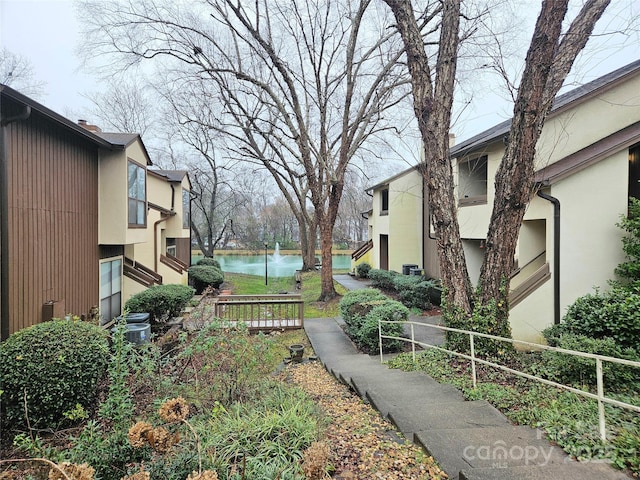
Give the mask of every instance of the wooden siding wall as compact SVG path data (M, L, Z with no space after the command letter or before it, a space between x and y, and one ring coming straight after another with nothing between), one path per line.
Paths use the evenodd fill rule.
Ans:
M181 260L188 265L191 265L191 245L190 238L176 238L176 257Z
M43 306L48 301L64 301L64 312L80 315L88 313L90 307L99 303L98 197L98 149L74 133L33 112L28 120L11 124L7 132L9 235L9 333L42 322Z

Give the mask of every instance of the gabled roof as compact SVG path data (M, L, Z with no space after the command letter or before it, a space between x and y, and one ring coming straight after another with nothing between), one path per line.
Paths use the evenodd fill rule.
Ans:
M561 95L557 96L554 101L549 117L550 118L589 99L598 94L613 87L626 80L628 77L640 74L640 59ZM452 157L463 156L472 151L486 145L494 142L502 138L509 133L511 125L511 118L486 130L458 144L449 151Z
M0 84L0 96L3 104L5 99L9 99L15 103L30 107L32 111L42 116L64 128L69 130L97 146L114 150L123 149L120 145L114 144L77 124L21 93L4 84Z
M97 135L103 138L108 141L114 145L117 145L125 149L135 142L137 140L139 140L142 148L147 158L147 165L154 165L151 161L150 156L139 134L135 133L100 132L96 132Z
M539 184L544 185L551 185L569 176L594 164L616 152L630 147L640 141L640 121L639 121L563 158L562 159L539 170L535 174L534 181Z
M186 170L169 170L155 169L151 169L147 172L163 177L170 182L176 182L180 183L188 173Z

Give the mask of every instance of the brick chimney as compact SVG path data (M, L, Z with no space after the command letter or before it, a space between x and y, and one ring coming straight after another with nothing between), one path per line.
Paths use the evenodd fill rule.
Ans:
M97 133L102 132L102 130L98 126L90 124L88 124L86 120L82 119L79 119L77 123L84 128L92 132Z

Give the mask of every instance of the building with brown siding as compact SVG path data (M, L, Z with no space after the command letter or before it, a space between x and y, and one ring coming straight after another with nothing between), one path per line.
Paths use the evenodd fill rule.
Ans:
M76 124L3 84L0 92L2 120L0 150L0 241L1 263L0 289L1 339L18 330L51 318L70 314L88 317L100 307L106 318L120 314L126 299L136 291L156 283L187 283L186 268L191 261L183 246L189 243L188 212L189 184L186 172L159 181L146 171L151 162L139 134L104 134L97 129L89 130L85 124ZM160 217L172 220L170 237L161 234L158 221ZM169 278L164 279L160 268L170 268ZM158 183L170 184L174 188L151 187Z

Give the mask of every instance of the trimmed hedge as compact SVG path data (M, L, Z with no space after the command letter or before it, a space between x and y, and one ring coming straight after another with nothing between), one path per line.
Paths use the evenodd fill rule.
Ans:
M369 278L372 282L372 286L383 289L390 290L394 289L394 278L400 274L394 271L375 269L371 269L368 274Z
M358 277L363 279L368 278L369 273L372 267L369 263L364 262L357 265L356 266L356 273Z
M543 351L541 357L541 372L548 378L561 383L578 386L588 385L593 386L597 385L595 360L551 351ZM558 337L549 338L549 343L553 346L565 349L620 358L635 361L640 361L640 356L635 349L618 345L612 338L592 338L588 336L565 333ZM637 389L640 381L639 373L637 368L604 361L603 366L603 375L605 388L619 390L620 386Z
M381 304L376 305L367 313L357 334L356 340L358 345L370 351L378 350L379 346L379 320L390 321L408 321L409 309L401 303L393 300L389 300ZM394 336L397 337L402 336L404 329L402 323L382 323L381 330L382 335ZM394 339L383 339L383 352L392 352L399 351L403 345L403 341Z
M566 333L585 336L598 339L611 338L619 345L624 348L636 348L640 343L640 294L621 287L614 287L610 291L602 293L597 291L579 298L569 307L562 323L543 332L548 340Z
M219 262L215 259L210 257L204 257L202 258L196 262L196 265L212 266L216 267L221 270L221 266Z
M180 315L182 311L194 294L194 289L186 285L174 284L169 284L165 285L155 285L141 292L132 296L125 304L125 310L131 313L140 313L145 312L149 313L154 321L160 322Z
M220 269L214 266L204 265L197 265L189 268L188 272L190 281L195 288L197 294L202 294L207 287L219 288L224 281L224 274Z
M394 288L397 292L402 303L410 308L413 307L424 310L428 310L432 308L434 304L439 305L440 303L441 290L435 280L426 280L421 276L396 275L393 279Z
M375 289L361 289L347 292L340 303L340 311L346 325L346 332L360 348L371 351L377 349L379 340L378 331L378 320L396 320L407 321L409 310L399 302L390 299ZM403 331L403 324L382 324L383 335L400 336ZM402 341L384 339L384 351L396 351L402 346Z
M63 415L80 405L82 409L89 411L94 407L99 383L105 373L109 359L108 332L94 324L72 320L53 320L18 331L0 345L0 382L2 386L3 428L26 427L24 400L26 396L30 426L37 429L57 429L72 422Z

